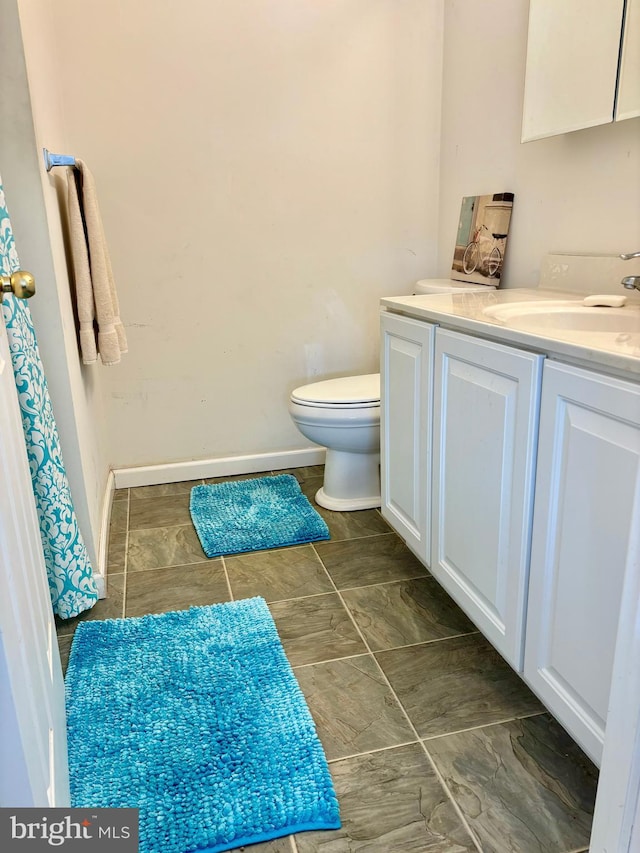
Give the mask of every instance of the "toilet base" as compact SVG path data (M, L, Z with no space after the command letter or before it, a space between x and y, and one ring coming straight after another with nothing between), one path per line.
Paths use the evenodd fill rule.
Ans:
M321 489L316 493L315 500L321 506L332 511L354 511L380 507L381 503L380 472L379 467L380 453L357 453L327 449L325 463L324 481Z
M315 495L315 500L318 505L324 508L334 511L352 511L379 508L381 505L381 496L374 497L345 499L333 498L325 494L324 489L321 487Z

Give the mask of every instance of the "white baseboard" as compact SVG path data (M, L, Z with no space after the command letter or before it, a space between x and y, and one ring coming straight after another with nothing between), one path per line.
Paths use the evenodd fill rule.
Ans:
M94 569L94 579L98 588L98 594L101 599L106 597L106 585L109 532L111 509L115 488L115 477L113 471L109 471L107 478L103 499L99 537L97 561L98 565Z
M157 465L114 469L112 473L115 481L115 488L126 488L241 474L254 473L313 465L324 464L326 450L320 447L270 453L195 460Z

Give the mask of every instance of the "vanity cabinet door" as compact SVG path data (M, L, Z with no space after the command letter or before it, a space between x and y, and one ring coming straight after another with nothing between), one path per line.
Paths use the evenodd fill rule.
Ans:
M381 480L382 490L381 513L425 565L429 565L430 535L429 519L430 513L432 386L434 335L435 325L384 312L381 316Z
M434 388L434 413L432 550L431 572L517 672L522 666L538 412L542 356L438 328L436 336Z
M640 511L640 385L550 361L544 368L525 657L525 679L597 765L601 761L623 580L633 522Z

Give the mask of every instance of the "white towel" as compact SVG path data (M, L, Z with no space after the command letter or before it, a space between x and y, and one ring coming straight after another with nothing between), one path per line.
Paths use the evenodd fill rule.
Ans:
M68 169L68 208L71 250L73 262L78 316L80 324L80 346L83 364L95 363L99 354L103 364L112 365L119 363L122 355L128 351L125 332L119 314L119 305L99 208L93 176L83 161L76 159L76 169Z

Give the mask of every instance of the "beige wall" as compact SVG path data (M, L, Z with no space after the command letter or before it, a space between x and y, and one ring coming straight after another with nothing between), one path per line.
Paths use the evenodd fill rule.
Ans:
M103 0L87 7L86 0L60 0L56 4L57 38L68 147L90 165L97 181L131 351L120 366L104 371L111 463L122 466L292 449L309 445L289 420L287 402L291 388L314 379L377 370L379 296L407 292L417 278L436 271L441 24L439 0L216 0L136 0Z
M30 306L56 419L64 459L80 527L93 563L97 567L100 527L108 465L104 444L101 440L102 414L102 396L94 375L84 374L78 363L72 314L55 185L43 172L41 145L45 143L53 147L64 142L61 128L62 116L54 85L56 45L51 23L53 10L46 0L25 3L23 24L29 62L26 69L17 0L2 0L0 7L0 165L21 264L35 274L37 293Z
M377 370L379 295L407 292L418 277L448 274L462 195L507 190L516 192L504 285L535 286L542 257L548 250L614 252L637 248L639 147L638 120L520 145L520 132L528 2L521 0L494 0L489 9L470 0L277 0L147 0L57 1L54 14L46 0L20 0L37 133L42 144L84 157L96 174L131 350L118 368L81 370L68 329L64 338L77 408L70 416L77 425L88 491L101 488L105 465L124 466L284 450L306 446L285 410L290 389L317 378ZM61 291L66 288L60 227L55 218L54 190L60 176L45 178L45 196ZM444 66L441 80L441 8L444 4Z
M611 253L637 250L640 231L640 118L528 143L520 144L528 10L528 0L495 0L489 5L470 0L457 0L445 4L439 243L439 272L446 275L450 268L462 196L507 190L515 193L503 287L536 287L542 256L549 251Z

